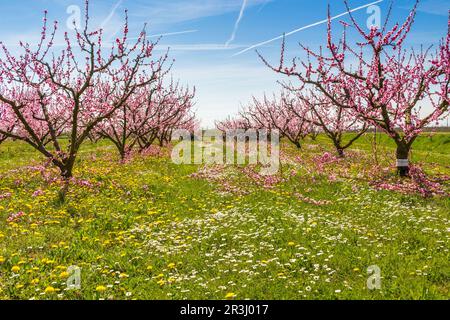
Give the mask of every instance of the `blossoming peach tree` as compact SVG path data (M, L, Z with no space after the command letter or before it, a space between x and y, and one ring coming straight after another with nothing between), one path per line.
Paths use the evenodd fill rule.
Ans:
M0 144L4 142L7 138L8 140L8 134L12 132L14 132L13 131L15 127L15 121L11 121L6 125L3 127L4 133L0 133ZM6 119L6 109L0 106L0 119L4 118L5 117Z
M285 66L284 59L285 50L283 41L279 66L273 66L259 54L264 63L278 73L294 77L300 82L298 90L313 88L329 99L335 107L351 111L353 115L378 128L392 138L397 147L396 153L398 173L402 176L407 176L409 171L409 155L413 143L426 126L438 121L447 115L449 110L450 54L449 48L450 34L450 24L446 37L432 55L431 48L417 50L405 48L405 40L414 22L419 1L418 1L403 24L397 23L390 28L388 26L391 8L383 27L373 27L367 31L360 26L350 11L347 1L345 1L350 17L351 24L343 23L344 31L338 42L334 40L330 15L329 16L327 36L327 54L321 49L317 52L303 45L307 58L299 62L299 58L294 58L290 66ZM347 36L350 26L362 40L351 44Z
M193 112L195 93L195 88L191 90L189 87L183 87L178 83L171 81L169 85L162 91L162 95L158 98L156 118L146 127L144 134L140 133L140 146L141 152L149 147L151 140L147 138L148 133L157 138L160 148L172 141L173 130L186 130L190 132L192 136L196 130L200 127L199 121L196 117L194 110Z
M195 116L192 110L195 91L188 88L181 87L178 82L171 81L165 85L163 75L161 75L156 86L144 86L139 88L129 97L127 101L115 114L98 125L95 131L98 136L110 140L116 147L123 161L138 144L140 151L146 150L158 139L161 146L168 141L171 136L171 130L188 127L188 124L192 124Z
M237 130L241 129L246 131L252 129L253 127L252 123L249 120L239 116L229 116L224 120L214 122L217 129L225 134L227 132L225 131Z
M278 98L275 94L271 99L266 96L262 99L253 98L253 103L245 112L255 119L266 119L266 122L269 123L269 128L277 129L283 137L287 139L299 149L301 148L301 143L303 139L310 134L314 125L312 121L310 120L312 116L311 112L307 105L301 100L298 99L287 91L282 91Z
M2 50L0 58L0 122L0 135L26 142L41 153L60 169L61 175L66 180L71 179L79 148L96 126L123 108L127 101L139 88L151 86L156 83L163 70L167 58L167 54L157 58L153 56L155 44L146 38L145 26L137 39L129 44L128 16L126 16L121 37L117 38L110 46L103 42L103 29L89 30L89 1L86 0L84 27L79 29L74 26L74 35L64 34L64 49L58 52L55 45L58 23L54 23L52 28L48 27L46 11L40 41L36 46L25 42L20 42L21 54L15 56L2 42L0 46ZM61 136L67 137L68 143L61 143Z
M352 146L354 142L358 140L361 136L367 132L369 125L353 115L351 111L340 106L334 106L332 102L325 96L316 90L317 91L303 92L297 92L297 97L305 106L307 110L310 110L312 116L307 119L310 123L317 127L332 142L338 156L342 159L345 155L345 150ZM293 111L296 115L301 116L294 107ZM352 134L347 138L345 134L351 132Z
M277 130L281 137L284 137L298 148L301 149L301 141L314 130L314 123L310 120L311 112L301 100L297 99L288 91L282 91L279 96L274 94L272 98L266 95L261 99L254 97L251 103L242 110L237 117L229 117L225 120L216 122L216 128L224 133L228 130L242 130L246 131L250 129L261 130L265 130L270 136L271 130Z

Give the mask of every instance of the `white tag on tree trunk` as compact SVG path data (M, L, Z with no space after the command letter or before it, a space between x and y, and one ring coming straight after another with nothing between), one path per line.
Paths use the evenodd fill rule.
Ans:
M409 165L409 160L407 159L397 159L397 167L408 167Z

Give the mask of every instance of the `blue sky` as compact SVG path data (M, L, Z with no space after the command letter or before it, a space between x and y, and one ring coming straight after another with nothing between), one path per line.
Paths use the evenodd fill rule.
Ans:
M265 92L269 93L279 88L275 81L283 79L266 68L252 50L239 55L234 54L248 47L326 18L328 4L330 3L333 16L345 12L342 0L158 0L91 0L92 26L103 25L107 35L112 38L121 29L124 9L129 9L131 32L137 35L146 21L150 35L177 33L163 37L159 49L171 48L171 55L176 61L173 72L181 81L197 88L197 114L202 120L204 126L212 125L214 120L223 118L234 113L254 95L260 96ZM50 20L57 20L61 23L62 29L66 29L66 22L70 17L74 5L83 8L84 0L24 0L20 1L4 0L0 2L2 14L0 22L0 40L12 47L22 40L32 43L39 39L43 10L48 9ZM421 0L418 17L408 40L411 46L437 44L446 32L448 11L450 7L450 0ZM325 25L319 25L289 36L287 43L288 55L300 54L298 42L314 47L321 45L326 40ZM411 0L395 0L392 21L403 21L415 2ZM276 62L279 57L280 39L258 48L269 60ZM370 15L363 9L355 13L355 16L364 26ZM376 1L374 0L350 0L350 7L355 8ZM378 4L381 11L381 19L385 18L390 1L386 0ZM343 17L335 21L348 21L348 17Z

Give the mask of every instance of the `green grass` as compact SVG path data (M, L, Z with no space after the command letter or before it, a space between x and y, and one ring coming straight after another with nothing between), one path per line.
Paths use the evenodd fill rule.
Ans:
M126 164L119 164L114 148L106 142L84 145L75 170L76 179L89 181L89 186L72 185L66 202L62 203L58 198L59 183L50 181L58 172L49 167L41 173L36 167L43 163L43 159L26 145L16 142L10 142L0 145L0 299L223 299L231 293L238 299L450 299L450 202L448 197L423 198L419 196L372 189L369 184L371 176L365 170L373 166L373 158L370 154L372 136L368 134L356 143L345 160L329 165L322 172L316 168L317 157L331 148L323 136L316 142L308 141L301 152L286 144L283 148L283 181L269 189L260 185L240 167L205 167L190 165L175 166L167 156L153 157L136 156ZM423 166L428 173L449 175L450 134L436 134L433 138L421 137L414 146L413 160ZM379 162L384 165L392 165L394 146L383 136L378 136ZM65 290L68 266L81 267L81 290ZM381 270L381 290L367 290L367 267L377 265ZM18 221L7 222L10 213L25 212ZM324 202L318 206L307 199ZM329 179L330 174L338 175L336 179ZM44 193L32 196L38 189ZM12 197L1 197L10 192ZM191 175L201 171L197 178Z

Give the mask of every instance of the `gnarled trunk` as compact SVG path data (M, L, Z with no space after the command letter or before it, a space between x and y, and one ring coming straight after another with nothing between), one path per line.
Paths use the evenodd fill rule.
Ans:
M61 177L64 179L62 180L69 181L73 176L73 169L75 164L76 156L70 156L62 161L57 165L61 172Z
M125 148L121 148L123 149L119 150L120 160L120 162L124 162L126 158L127 152L126 153Z
M68 160L63 163L64 164L59 164L58 167L59 168L61 172L61 176L63 180L63 185L59 191L58 193L59 201L60 203L64 203L66 199L66 196L69 190L70 182L73 176L73 169L75 161L75 159L68 159Z
M340 134L338 135L330 135L330 137L333 141L334 146L336 150L336 152L339 158L345 158L345 155L344 150L345 150L347 146L343 146L342 143L341 136Z

